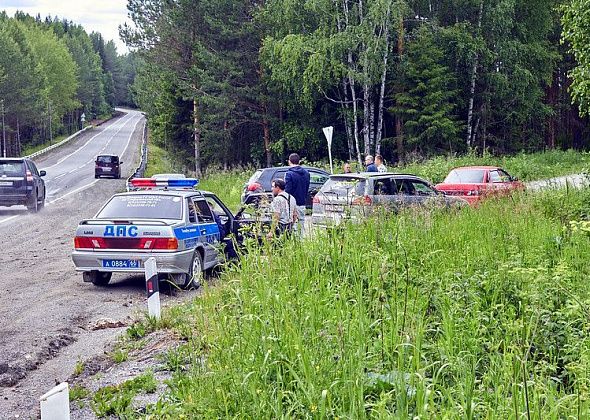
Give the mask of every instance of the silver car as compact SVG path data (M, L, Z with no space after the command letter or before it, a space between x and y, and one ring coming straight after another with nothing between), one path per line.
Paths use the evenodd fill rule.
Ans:
M447 196L433 187L430 183L416 176L407 174L367 172L359 173L331 175L329 179L314 197L312 219L314 224L322 226L337 224L345 220L356 220L365 218L380 208L390 210L394 212L404 207L417 206L462 207L468 204L460 198Z
M165 190L137 191L116 194L100 209L94 218L81 221L76 231L75 246L72 257L76 270L82 272L84 281L91 282L97 285L107 285L113 272L143 273L146 260L151 257L155 257L158 272L167 275L181 287L198 287L204 271L217 265L224 259L223 245L221 247L220 217L214 214L208 201L221 203L213 194L199 191L191 188L182 190ZM231 213L224 207L230 218ZM231 219L222 222L231 223Z

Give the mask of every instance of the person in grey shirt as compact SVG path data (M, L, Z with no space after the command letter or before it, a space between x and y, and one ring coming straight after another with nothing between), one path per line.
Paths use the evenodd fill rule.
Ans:
M272 191L274 198L271 204L272 219L271 228L267 236L268 238L272 238L274 236L292 232L294 224L298 221L298 215L296 201L294 197L286 192L285 191L285 181L281 179L274 179L272 182Z

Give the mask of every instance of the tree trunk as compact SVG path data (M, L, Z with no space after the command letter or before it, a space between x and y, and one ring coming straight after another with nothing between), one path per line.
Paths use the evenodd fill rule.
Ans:
M196 176L199 178L202 176L201 162L200 155L201 131L200 122L198 111L198 103L196 97L193 100L193 123L194 145L195 169Z
M354 151L354 145L352 132L352 128L350 124L349 115L349 104L348 85L345 77L342 82L344 93L344 103L341 104L342 108L344 122L347 139L348 153L348 159L349 161L353 159Z
M546 91L547 103L551 108L554 112L548 116L547 122L546 145L549 149L555 149L556 140L556 123L555 112L557 101L559 89L559 70L553 71L552 85L548 87Z
M371 98L370 92L370 88L366 81L363 85L363 132L364 146L365 156L371 154L371 137L370 139L371 132L370 109L370 102ZM365 81L368 77L368 62L366 59L364 73Z
M381 154L381 143L383 128L383 111L385 91L385 85L387 73L387 66L389 54L389 20L391 8L391 4L388 4L387 12L384 21L384 27L385 49L383 57L383 68L379 93L379 98L377 116L378 120L377 123L375 139L375 148L376 154Z
M21 156L22 152L22 148L20 136L20 127L19 118L17 115L16 124L17 130L16 134L17 142L17 156Z
M267 112L267 105L264 106L263 127L264 144L266 159L266 167L272 167L272 157L270 147L270 133L269 122Z
M387 72L387 68L389 49L389 42L388 37L389 31L387 26L385 34L387 40L386 43L386 48L383 59L383 69L380 88L379 96L378 113L377 130L375 138L375 149L377 154L381 154L381 144L383 129L384 98L385 94L385 88Z
M468 148L471 148L472 144L473 128L472 126L475 91L479 54L476 51L475 55L471 73L470 90L470 94L468 110L467 127L467 132L466 143ZM479 35L481 28L483 9L483 4L484 0L480 0L478 19L477 35Z
M350 88L353 107L354 138L357 157L359 164L362 165L362 160L360 150L358 131L358 110L356 94L355 87L355 81L353 77L349 77L349 84ZM354 69L352 57L352 53L350 50L348 53L348 62L351 66L351 70Z
M403 131L403 123L401 115L396 114L395 119L395 123L396 145L398 160L398 165L403 164L405 151L404 152ZM398 26L397 43L397 48L399 60L400 64L403 60L404 48L404 30L403 19L400 15Z

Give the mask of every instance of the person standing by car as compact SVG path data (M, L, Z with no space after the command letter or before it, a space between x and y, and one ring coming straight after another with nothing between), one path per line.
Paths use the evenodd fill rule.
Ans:
M294 225L298 219L298 212L295 197L294 197L285 191L286 182L281 179L276 179L272 181L272 191L274 198L271 204L272 219L270 231L267 235L268 239L276 235L288 234L292 232Z
M301 237L304 233L305 211L305 206L307 198L309 194L310 177L310 173L305 169L300 166L300 157L296 152L289 155L289 168L285 176L285 180L286 184L285 189L286 193L290 194L295 198L296 202L298 218L298 230Z
M373 156L371 155L367 155L365 158L366 173L367 172L378 172L377 166L375 165Z
M346 162L348 163L344 163L343 168L343 173L347 174L348 173L352 173L352 171L350 163Z
M379 154L378 153L375 157L375 164L377 168L377 171L381 173L387 172L387 168L384 164L383 157Z

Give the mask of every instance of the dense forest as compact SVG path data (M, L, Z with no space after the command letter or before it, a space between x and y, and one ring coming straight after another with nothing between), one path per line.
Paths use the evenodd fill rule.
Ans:
M300 151L310 162L328 155L321 127L334 125L333 153L340 159L360 160L363 154L381 152L390 163L440 154L490 151L499 154L559 148L586 148L588 144L588 120L572 102L571 73L582 55L569 53L570 43L563 40L563 23L584 27L584 19L571 11L588 9L587 0L372 0L178 0L172 1L128 0L128 9L134 25L119 28L124 41L137 53L139 62L133 91L138 105L147 112L154 139L178 159L200 171L203 165L230 165L253 162L269 165L281 160L291 151Z
M0 149L0 155L13 156L21 155L25 147L49 143L56 137L80 130L81 122L80 116L84 113L87 121L100 117L110 116L115 105L134 105L129 93L129 86L133 81L135 71L133 55L119 56L112 41L105 42L99 33L87 34L82 27L66 20L36 17L17 12L14 18L9 18L5 12L0 12L0 114L2 118L1 147L6 146L6 150Z

